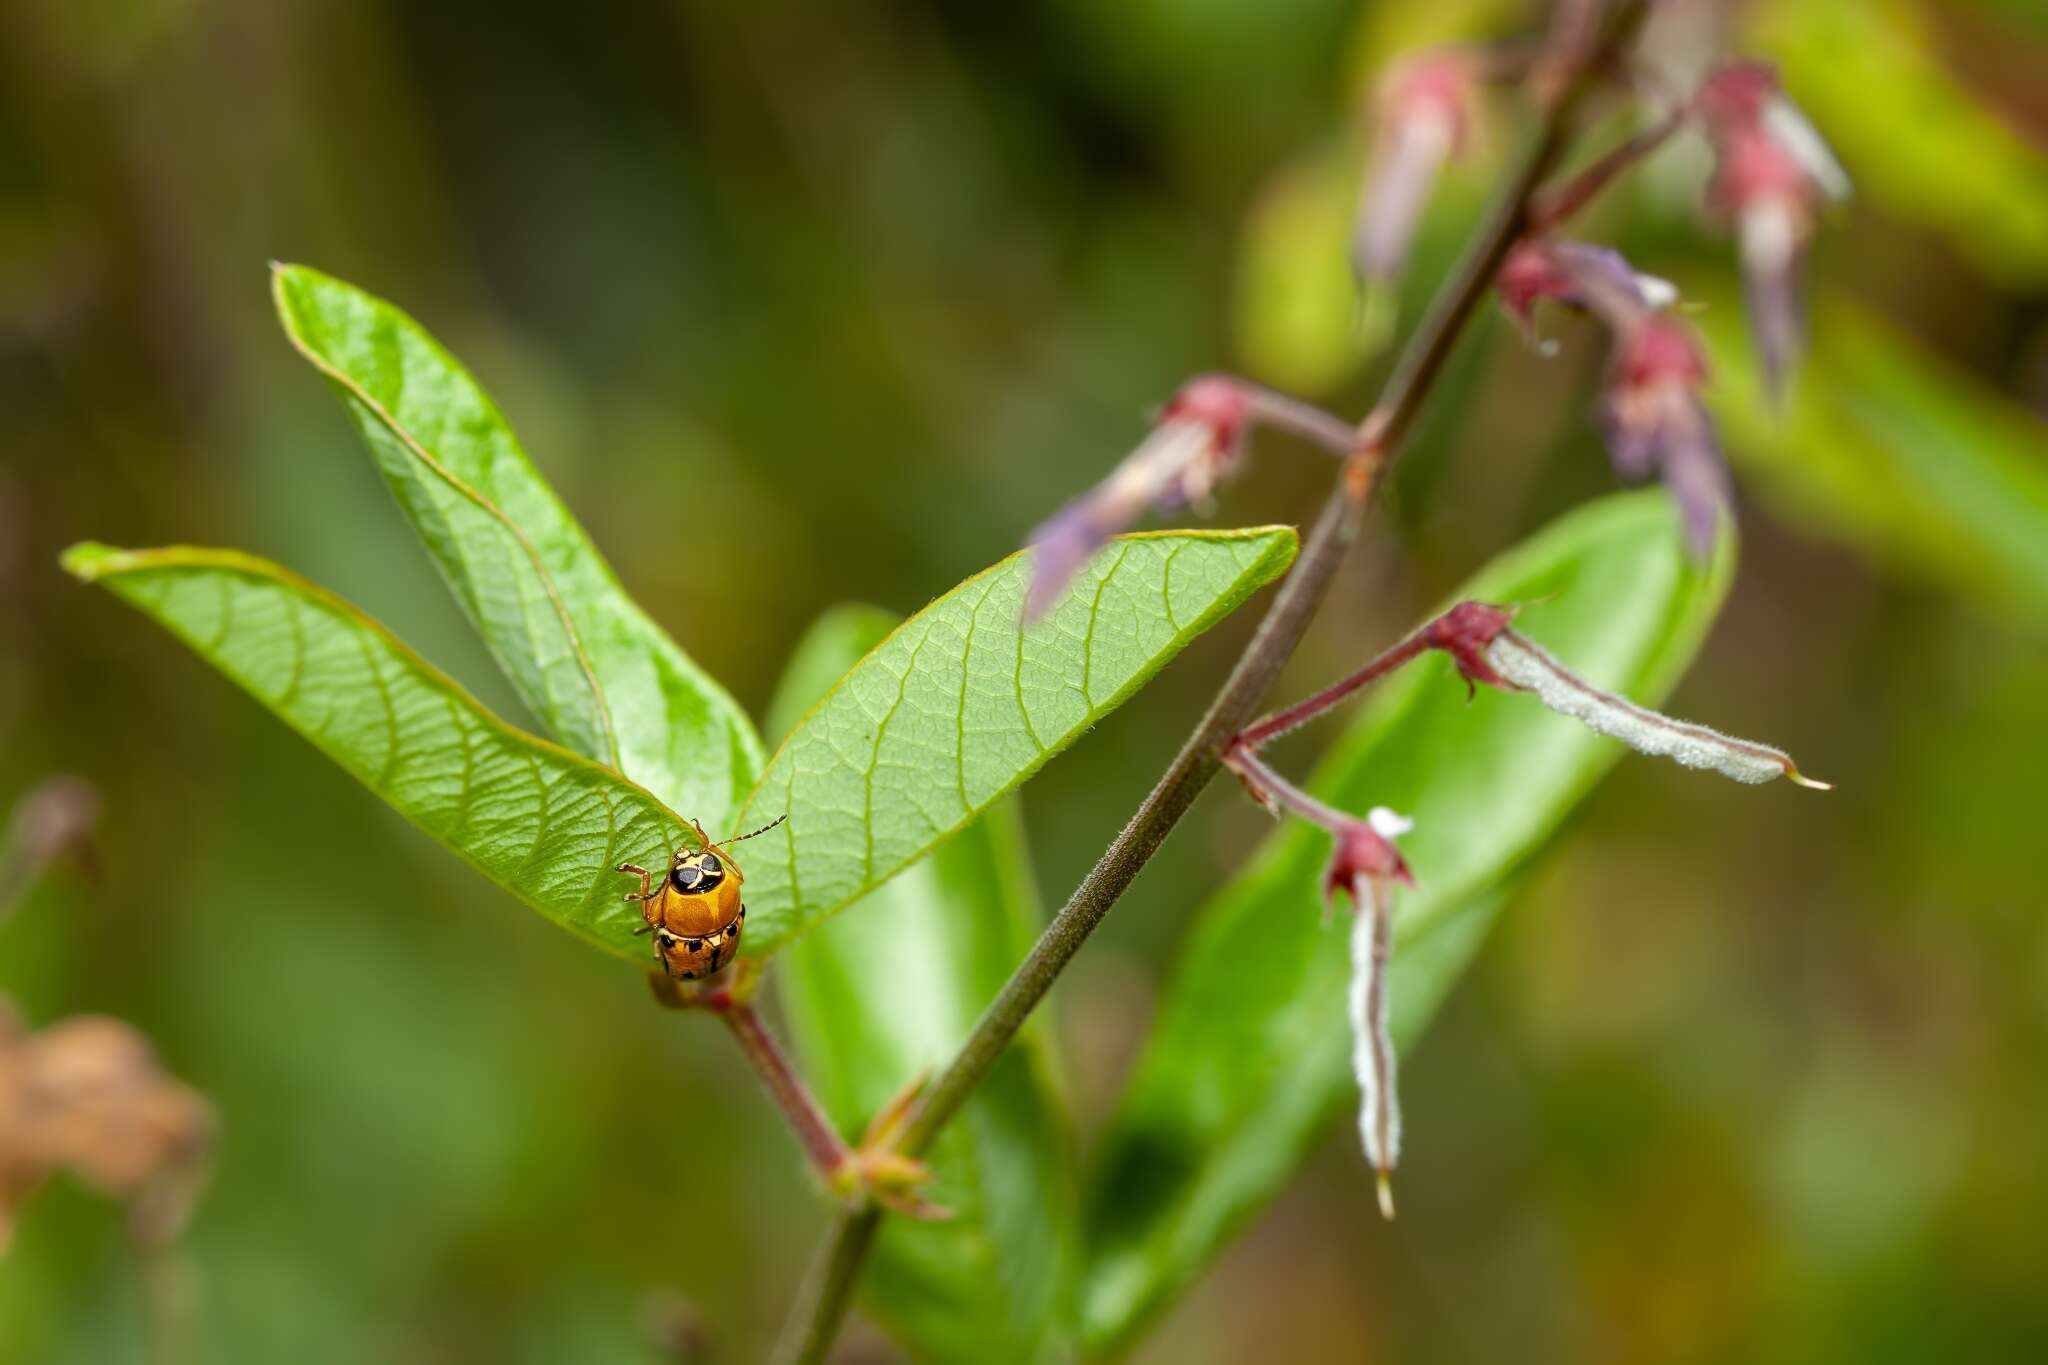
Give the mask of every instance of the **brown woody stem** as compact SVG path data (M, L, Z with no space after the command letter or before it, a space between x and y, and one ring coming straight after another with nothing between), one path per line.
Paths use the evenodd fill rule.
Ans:
M1358 429L1355 448L1303 545L1296 563L1211 706L1152 791L1041 935L907 1124L898 1150L918 1157L967 1099L1063 970L1219 769L1224 748L1241 730L1294 651L1332 581L1386 465L1394 459L1464 326L1483 300L1503 259L1525 230L1530 199L1562 156L1577 110L1601 71L1640 24L1645 0L1622 0L1542 115L1540 125L1515 163L1480 230L1396 363L1377 404ZM787 1343L786 1358L803 1365L821 1363L838 1333L878 1226L880 1213L871 1203L842 1213L796 1310L805 1327Z

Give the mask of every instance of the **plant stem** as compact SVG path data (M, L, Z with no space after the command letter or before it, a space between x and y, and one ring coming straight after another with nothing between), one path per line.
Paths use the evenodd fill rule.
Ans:
M1523 233L1531 197L1562 156L1574 118L1597 73L1631 36L1641 19L1645 0L1622 0L1544 114L1477 235L1394 366L1379 401L1358 428L1357 445L1266 615L1207 712L1154 788L1033 946L905 1127L899 1150L918 1157L965 1101L1072 958L1217 772L1223 747L1241 730L1296 648L1358 530L1364 509L1411 427L1465 324L1481 303L1504 257ZM880 1212L871 1204L846 1211L836 1222L821 1266L798 1309L808 1323L790 1358L800 1365L821 1363L838 1331L878 1227Z
M844 1174L852 1157L850 1151L749 1002L709 1006L725 1022L788 1121L815 1169L831 1187Z
M1430 647L1424 632L1417 632L1386 651L1356 672L1301 701L1248 726L1235 737L1235 743L1252 751L1307 722L1371 683L1416 657Z

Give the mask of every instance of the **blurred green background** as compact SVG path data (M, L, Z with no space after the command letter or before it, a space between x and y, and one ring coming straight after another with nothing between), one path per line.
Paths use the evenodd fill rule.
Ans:
M644 603L758 715L794 642L819 609L850 596L909 611L1003 553L1137 439L1146 409L1200 368L1237 368L1359 412L1384 358L1358 354L1341 235L1365 142L1356 117L1368 72L1410 43L1524 29L1517 5L1250 0L556 5L467 1L6 0L0 7L0 805L51 772L81 773L104 791L103 880L50 877L3 930L0 985L38 1025L84 1010L129 1018L222 1113L218 1175L186 1238L201 1361L650 1361L649 1305L686 1294L734 1361L765 1349L826 1217L785 1134L712 1024L651 1011L640 983L490 890L160 633L56 570L67 542L239 544L358 600L492 701L517 714L321 384L293 358L270 317L265 262L302 259L402 303L471 364ZM1651 36L1675 70L1733 49L1767 52L1860 184L1814 256L1816 348L1782 421L1755 406L1727 242L1696 223L1704 150L1684 138L1584 224L1699 300L1744 503L1745 558L1730 606L1673 710L1782 745L1842 789L1828 800L1761 800L1660 764L1624 763L1516 894L1496 936L1403 1073L1410 1132L1400 1223L1382 1227L1349 1132L1341 1132L1158 1330L1142 1361L2042 1359L2048 1346L2048 896L2040 889L2040 780L2048 750L2048 20L2027 0L1779 0L1750 9L1673 2ZM1609 482L1590 412L1600 347L1563 318L1547 359L1490 316L1475 330L1282 693L1299 694L1394 635L1486 557ZM1086 1136L1113 1098L1186 915L1265 823L1224 784L1208 795L1053 997ZM142 1291L117 1210L61 1180L32 1200L0 1272L0 1361L143 1360ZM1041 886L1061 897L1140 798L1245 636L1252 613L1221 628L1024 792ZM1327 476L1316 456L1273 442L1217 511L1230 524L1302 520ZM1424 227L1406 319L1454 250L1513 131L1498 117Z

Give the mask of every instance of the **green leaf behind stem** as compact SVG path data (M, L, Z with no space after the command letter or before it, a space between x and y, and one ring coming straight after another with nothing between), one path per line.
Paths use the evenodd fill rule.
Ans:
M1244 874L1203 908L1165 994L1154 1031L1108 1134L1088 1205L1088 1240L1078 1312L1081 1339L1092 1349L1115 1349L1165 1306L1248 1216L1276 1192L1333 1115L1354 1103L1345 997L1349 973L1346 926L1326 921L1319 884L1330 841L1322 831L1291 821L1276 829ZM1389 679L1316 768L1309 787L1342 809L1361 811L1382 803L1416 820L1401 844L1419 885L1396 894L1397 946L1391 985L1397 1040L1409 1045L1477 946L1509 877L1535 853L1623 750L1530 699L1484 690L1468 706L1464 684L1434 654ZM1733 562L1731 541L1704 574L1690 566L1667 498L1651 492L1610 497L1567 516L1480 572L1458 595L1500 602L1532 602L1515 625L1595 682L1653 704L1667 693L1695 652L1722 599ZM1409 1115L1414 1139L1455 1116Z

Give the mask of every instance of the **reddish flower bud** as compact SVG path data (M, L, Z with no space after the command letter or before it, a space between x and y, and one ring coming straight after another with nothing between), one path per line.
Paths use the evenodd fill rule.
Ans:
M1709 553L1720 511L1728 500L1727 480L1712 425L1698 396L1709 374L1703 355L1687 327L1664 311L1677 297L1668 282L1636 273L1616 251L1577 243L1534 240L1520 243L1505 261L1498 283L1505 306L1526 324L1536 303L1547 298L1596 317L1616 336L1605 389L1603 422L1616 471L1633 480L1658 474L1680 504L1695 554Z
M1763 63L1745 62L1719 69L1702 85L1695 102L1716 155L1716 169L1705 194L1708 212L1734 226L1740 243L1748 311L1767 388L1776 398L1801 346L1802 330L1797 299L1800 268L1820 210L1825 201L1848 196L1849 179L1816 131L1784 93L1775 69Z
M1495 286L1506 309L1528 337L1533 338L1533 312L1538 302L1551 301L1577 311L1597 314L1611 326L1624 325L1640 313L1667 308L1678 299L1675 287L1665 280L1635 272L1617 251L1581 243L1526 239L1511 249L1496 278Z
M1026 619L1039 619L1063 592L1076 572L1109 538L1128 527L1149 507L1165 509L1206 501L1217 484L1237 468L1244 448L1248 403L1235 380L1205 376L1189 383L1166 407L1153 431L1094 490L1071 502L1032 534L1036 566L1026 605Z
M1391 840L1412 829L1412 822L1384 807L1374 807L1365 819L1345 816L1329 826L1333 839L1332 859L1325 871L1323 886L1326 900L1333 900L1339 893L1352 896L1356 909L1359 879L1365 878L1377 884L1391 882L1413 886L1413 875Z
M1475 601L1466 601L1458 604L1423 628L1422 637L1429 647L1440 649L1451 657L1460 674L1468 682L1468 694L1481 684L1508 691L1518 690L1517 686L1499 674L1487 658L1486 649L1510 626L1514 613L1511 609Z
M1289 432L1341 456L1349 453L1358 438L1349 424L1302 402L1227 375L1205 375L1189 381L1162 410L1153 431L1091 492L1074 500L1032 534L1036 563L1025 611L1027 620L1039 619L1066 588L1079 568L1112 536L1127 528L1148 508L1167 510L1206 503L1218 485L1240 469L1254 423Z
M1411 60L1388 77L1379 104L1380 126L1373 166L1362 187L1354 227L1352 248L1354 268L1364 283L1390 282L1400 276L1418 222L1446 160L1464 145L1470 133L1470 110L1477 72L1470 53L1436 51Z

